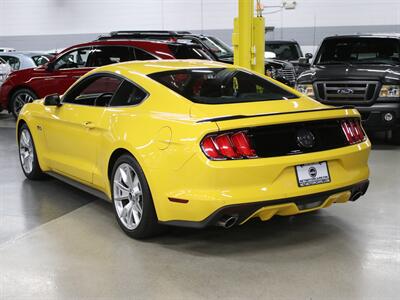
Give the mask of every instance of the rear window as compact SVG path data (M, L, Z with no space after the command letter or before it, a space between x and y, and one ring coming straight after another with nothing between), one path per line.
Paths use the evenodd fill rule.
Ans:
M152 79L162 84L193 102L207 104L221 104L250 102L276 100L284 100L297 98L297 96L265 79L249 72L242 70L231 68L211 68L209 69L192 69L168 71L156 73L149 75Z

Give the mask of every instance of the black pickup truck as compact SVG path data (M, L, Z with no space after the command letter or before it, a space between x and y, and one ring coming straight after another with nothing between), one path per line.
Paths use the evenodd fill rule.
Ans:
M299 77L297 83L297 90L323 103L336 106L351 105L358 109L362 117L365 128L370 131L387 131L391 137L393 143L400 144L400 34L370 34L362 35L356 35L334 36L324 39L311 66L310 70L303 72Z

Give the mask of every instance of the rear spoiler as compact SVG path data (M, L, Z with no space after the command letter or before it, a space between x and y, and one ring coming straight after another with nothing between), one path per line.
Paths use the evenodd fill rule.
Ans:
M235 115L219 117L204 119L197 121L196 123L212 122L225 121L239 119L251 118L255 117L270 116L283 115L299 113L315 112L322 111L342 110L343 109L353 109L356 107L349 105L351 106L344 106L332 108L322 109L310 110L306 110L289 112L269 113L253 115Z

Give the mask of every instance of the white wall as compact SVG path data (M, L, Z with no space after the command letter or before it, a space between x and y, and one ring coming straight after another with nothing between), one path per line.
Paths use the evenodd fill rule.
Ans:
M127 29L167 29L194 30L231 28L236 10L236 1L228 0L96 0L0 0L0 36L51 34L67 34L107 32L112 30Z
M233 19L237 14L237 0L0 0L0 44L4 47L9 46L24 50L33 50L63 47L95 38L100 33L104 33L114 30L143 30L147 29L190 30L215 34L229 43L233 24ZM315 48L326 35L365 32L400 31L400 0L297 0L297 7L293 10L280 10L276 8L265 9L266 25L275 27L275 31L266 37L272 39L296 39L304 46ZM263 5L281 5L282 0L262 0Z
M188 30L231 29L234 17L237 11L237 0L0 0L0 36L93 33L106 32L123 28L130 29L177 29ZM297 0L298 4L296 10L285 10L272 14L266 14L267 24L276 27L350 26L355 25L390 25L397 24L400 32L400 0ZM263 0L262 4L279 5L282 0ZM277 8L265 9L265 12L275 11Z
M266 14L267 22L269 25L279 27L301 27L326 26L340 26L381 25L391 25L396 24L400 26L400 0L296 0L297 4L296 9L292 10L285 10L272 14ZM263 4L276 5L282 3L280 0L263 0ZM270 9L265 9L265 13L277 10L272 8Z

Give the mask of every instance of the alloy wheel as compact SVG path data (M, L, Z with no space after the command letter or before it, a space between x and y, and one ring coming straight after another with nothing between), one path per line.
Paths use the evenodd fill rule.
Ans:
M33 169L34 153L32 138L29 131L27 129L23 129L21 132L20 136L19 145L19 150L21 162L23 168L26 173L31 173Z
M18 94L17 95L15 98L13 108L15 115L18 115L20 111L25 104L33 101L33 97L29 93L23 92L22 92Z
M132 167L126 163L122 163L117 169L114 176L113 187L113 197L114 203L118 217L122 224L129 230L134 230L139 224L143 215L143 194L141 185L138 176Z

